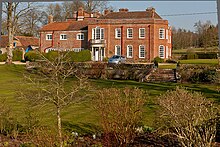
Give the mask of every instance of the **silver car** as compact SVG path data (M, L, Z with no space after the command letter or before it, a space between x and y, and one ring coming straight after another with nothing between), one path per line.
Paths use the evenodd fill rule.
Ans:
M113 55L110 59L109 57L108 63L113 63L118 64L123 63L127 60L126 59L124 56L118 55Z

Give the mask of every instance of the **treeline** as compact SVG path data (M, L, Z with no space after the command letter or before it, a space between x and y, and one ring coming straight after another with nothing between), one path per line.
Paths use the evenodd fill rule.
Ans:
M199 48L197 47L206 48L211 47L218 46L218 26L211 23L211 21L204 22L198 21L200 22L196 22L194 26L195 30L195 32L193 32L189 30L178 28L180 29L172 28L172 41L173 49L183 49L192 47Z

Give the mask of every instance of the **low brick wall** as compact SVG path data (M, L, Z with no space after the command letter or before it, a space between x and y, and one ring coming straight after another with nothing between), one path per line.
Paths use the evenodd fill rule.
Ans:
M153 64L141 64L143 63L137 64L112 64L96 62L86 62L78 63L80 62L76 63L72 63L68 66L71 66L75 68L76 74L82 74L88 77L88 78L97 79L126 79L140 81L144 81L146 75L147 75L151 72L153 68ZM36 62L31 62L27 64L27 68L30 69L31 69L38 66L42 63Z

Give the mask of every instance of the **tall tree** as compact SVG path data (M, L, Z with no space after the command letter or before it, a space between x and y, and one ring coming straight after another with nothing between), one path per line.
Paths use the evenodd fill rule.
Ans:
M13 45L13 39L16 32L19 26L18 23L20 17L27 13L30 9L30 7L31 3L11 2L4 2L3 5L3 11L7 16L7 32L8 37L7 54L7 58L6 63L8 64L12 64L12 60L13 54L12 55Z

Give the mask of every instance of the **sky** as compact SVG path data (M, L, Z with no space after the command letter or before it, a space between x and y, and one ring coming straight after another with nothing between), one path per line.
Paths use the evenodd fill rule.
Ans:
M217 5L216 1L155 1L149 1L145 0L147 1L109 1L110 6L111 5L117 10L120 8L128 8L130 12L131 11L143 11L147 8L150 7L154 7L159 15L168 15L179 14L198 13L213 12L217 12ZM170 16L160 16L164 19L168 20L170 26L177 28L185 28L183 29L194 31L194 24L200 20L200 21L205 22L209 20L215 25L217 24L217 13L213 13L211 14L190 15Z

